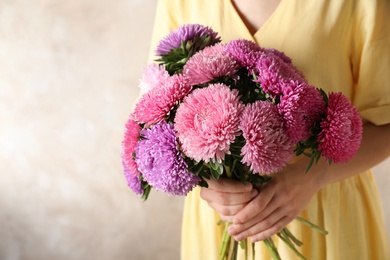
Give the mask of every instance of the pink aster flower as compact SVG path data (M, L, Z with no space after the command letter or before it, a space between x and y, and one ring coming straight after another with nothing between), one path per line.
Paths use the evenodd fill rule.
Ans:
M325 157L335 163L342 162L346 162L352 158L356 153L360 145L362 137L362 121L358 111L343 94L339 92L340 93L330 93L328 100L328 105L326 111L326 117L321 121L320 126L322 130L318 136L317 140L319 144L318 148Z
M168 72L168 71L165 70L165 66L163 65L159 65L155 63L151 63L144 69L143 74L140 80L139 86L142 94L147 92L154 88L156 88L160 87L167 81L170 76Z
M325 106L321 93L312 86L310 86L304 83L300 84L295 81L291 81L289 85L285 86L282 90L282 95L280 98L280 102L277 107L280 115L283 119L286 133L294 143L307 139L311 134L310 130L313 126L314 122L318 120L320 115L324 112Z
M256 101L255 103L247 104L241 116L240 129L242 130L246 143L241 149L242 163L248 165L253 172L268 175L277 172L287 165L288 161L292 158L295 145L288 137L283 130L283 122L279 115L275 105L267 101Z
M137 168L137 166L134 160L134 156L135 148L140 136L141 127L134 119L134 117L132 113L125 124L125 129L124 136L122 142L122 159L124 164L128 170L128 172L132 174L133 175L137 176L140 174ZM128 176L125 177L128 179Z
M184 80L182 75L176 74L167 79L161 87L151 89L149 92L143 94L139 101L137 103L134 110L134 114L135 118L138 122L147 124L148 125L156 123L162 121L166 116L170 114L171 110L191 91L191 86Z
M271 48L266 48L265 51L266 52L274 55L278 57L284 62L288 64L291 64L292 63L292 59L289 57L284 53L275 49Z
M198 24L186 24L181 26L176 30L172 30L167 36L160 41L157 47L156 51L156 55L158 56L167 54L173 49L179 48L182 42L185 42L195 40L195 42L198 38L198 41L203 37L207 36L210 37L210 42L203 43L207 45L212 45L216 43L220 42L220 38L219 38L217 33L213 31L210 27L208 27ZM198 44L203 45L200 41Z
M284 87L287 87L291 84L296 84L294 82L305 83L306 81L302 73L293 66L292 63L287 63L280 57L269 52L261 55L258 58L256 66L256 73L257 79L255 81L260 83L262 89L272 97L275 97L282 94Z
M177 111L175 119L175 128L178 133L178 138L182 145L183 152L189 157L197 161L203 160L208 163L211 160L221 162L225 155L229 153L230 145L239 134L239 118L244 106L239 100L238 90L232 90L227 86L223 84L210 84L207 88L196 89L187 96L181 104Z
M262 48L255 43L251 41L244 39L239 39L237 40L233 40L228 43L226 48L226 52L233 56L236 61L237 59L237 61L241 67L245 67L251 72L255 67L258 61L259 57L264 51L265 49Z
M239 68L238 63L234 60L232 56L225 52L225 45L219 44L207 47L193 55L187 62L184 66L183 71L184 76L188 81L190 85L196 85L205 83L213 80L220 77L231 77L237 72Z

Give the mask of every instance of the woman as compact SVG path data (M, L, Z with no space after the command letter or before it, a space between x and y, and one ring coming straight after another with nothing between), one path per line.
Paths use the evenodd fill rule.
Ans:
M220 35L224 42L244 37L264 47L276 48L292 58L293 62L305 75L309 83L328 91L342 91L358 109L364 121L364 131L362 143L357 155L347 164L334 164L330 166L321 161L306 174L307 159L299 160L275 175L270 182L258 189L230 180L209 181L209 188L195 189L186 199L183 220L182 247L182 259L217 259L223 227L216 224L219 219L232 223L228 232L238 240L249 238L255 243L275 234L286 225L304 244L299 250L309 259L390 259L388 244L380 201L373 178L369 169L390 156L390 81L387 76L390 69L390 3L385 0L319 0L315 1L289 0L159 0L157 9L152 47L171 30L188 23L197 23L209 26ZM325 236L293 220L298 215L325 228L330 233ZM281 242L276 241L282 259L295 259L296 255ZM256 243L256 259L267 259L268 253L262 243Z

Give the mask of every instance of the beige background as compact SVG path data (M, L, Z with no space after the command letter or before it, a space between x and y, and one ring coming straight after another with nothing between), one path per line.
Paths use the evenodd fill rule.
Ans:
M124 125L138 91L137 86L139 76L147 61L154 11L156 0L24 0L0 0L0 259L179 259L179 244L182 198L172 197L153 192L148 202L144 203L127 188L122 172L120 160L120 145ZM390 159L375 169L388 223L390 222L389 173Z

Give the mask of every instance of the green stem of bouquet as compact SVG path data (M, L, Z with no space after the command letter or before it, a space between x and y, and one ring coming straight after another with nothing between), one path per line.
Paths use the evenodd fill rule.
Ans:
M228 259L228 257L230 245L231 236L228 233L228 228L230 224L231 223L225 223L225 228L223 233L222 242L222 243L219 254L220 256L220 258L218 259L223 260Z
M252 260L255 260L255 244L253 243L251 243L252 253Z
M289 230L290 229L284 228L281 232L285 237L291 243L291 241L297 246L302 246L303 243L292 234Z
M231 248L229 255L229 260L236 260L237 258L238 242L236 240L232 239L231 240L231 244L230 248Z
M305 260L307 259L296 249L296 248L292 243L289 237L290 232L286 232L285 230L286 228L281 231L282 232L277 233L277 235L290 249L296 253L296 255Z
M299 217L295 217L297 218L295 219L303 223L323 234L325 235L329 234L327 233L329 232L320 227L298 216Z
M249 259L248 258L248 248L247 239L242 240L240 243L239 243L242 250L244 250L245 256L245 260Z
M268 250L271 255L271 257L275 260L281 260L281 258L275 245L272 238L268 238L264 240L263 240Z

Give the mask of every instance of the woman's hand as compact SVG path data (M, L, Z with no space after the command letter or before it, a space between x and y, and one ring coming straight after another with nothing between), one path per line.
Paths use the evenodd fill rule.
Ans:
M280 172L273 175L271 181L263 185L257 190L250 184L244 185L238 181L226 179L214 180L208 180L209 188L201 188L201 197L220 214L221 220L232 223L229 228L229 234L239 241L251 236L253 242L265 239L277 233L301 213L315 193L325 185L345 179L367 170L384 160L390 155L390 124L378 127L367 122L364 126L362 144L357 154L349 163L328 165L321 159L317 165L313 165L309 172L305 174L309 159L303 156L296 162L289 165Z
M363 172L378 164L390 155L390 124L380 126L376 126L367 122L364 126L362 143L356 155L348 163L327 165L324 160L320 160L318 164L313 166L307 174L304 173L309 159L306 157L302 157L295 163L289 165L280 172L276 174L272 175L272 180L261 187L257 196L240 211L236 215L233 219L233 223L229 228L229 234L234 236L236 240L241 240L250 236L253 242L265 239L277 233L290 222L299 215L301 211L305 208L314 194L325 185L336 182Z
M218 212L220 217L222 221L227 222L232 222L235 215L237 213L245 207L252 199L258 195L258 191L249 183L245 185L240 182L236 180L226 179L220 178L222 179L216 180L212 179L206 180L208 184L208 188L201 188L201 192L200 195L203 200L207 201L209 206Z
M302 212L306 207L312 197L321 187L321 181L317 178L320 172L311 171L307 174L304 173L308 162L305 157L298 162L288 166L280 172L272 176L272 180L262 185L257 196L251 201L240 211L236 214L228 230L229 234L235 237L235 240L240 241L248 237L251 237L252 242L263 240L279 232Z

